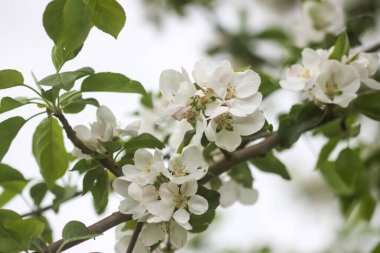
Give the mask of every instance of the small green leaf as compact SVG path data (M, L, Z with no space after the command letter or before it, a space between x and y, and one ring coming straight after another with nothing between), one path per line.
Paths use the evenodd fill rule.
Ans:
M279 129L278 134L279 132L280 143L283 147L288 148L294 143L298 140L302 133L315 127L321 123L325 115L324 111L312 103L311 102L303 105L297 105L293 106L289 114L280 116L280 122Z
M67 90L71 90L74 85L75 81L85 76L92 75L94 72L93 68L86 67L73 71L58 73L48 76L39 81L38 84L48 86L52 86Z
M195 129L192 129L185 132L184 137L177 150L177 153L181 154L184 148L189 145L192 139L196 132Z
M264 172L273 173L279 175L283 178L287 180L290 180L291 178L284 164L275 156L274 156L273 152L267 152L265 156L261 157L257 157L250 160L250 161L255 167Z
M21 73L15 70L10 69L6 69L4 70L0 70L0 89L4 89L20 85L22 85L24 81L24 79Z
M0 185L3 189L3 190L0 195L0 207L3 206L11 200L16 196L21 193L28 182L19 171L5 164L0 164Z
M354 109L355 109L360 113L374 120L379 121L380 121L380 102L379 104L380 98L380 93L374 93L370 94L367 94L361 95L357 98L354 100L352 104Z
M30 191L30 195L33 200L34 204L38 207L39 207L43 199L48 191L47 185L44 183L38 183L31 187Z
M360 199L358 213L359 217L364 220L369 221L371 220L375 211L377 203L375 199L369 194L366 195Z
M319 169L322 175L325 179L326 181L332 188L336 193L344 196L348 196L352 194L353 190L349 185L347 185L337 172L333 162L328 161L319 165Z
M342 57L349 54L350 48L350 44L348 36L346 32L344 32L338 37L334 46L333 52L330 54L329 59L334 59L338 61L341 61Z
M370 253L380 253L380 242L378 242L378 244L372 249Z
M345 148L347 149L342 150L337 159L335 163L336 168L337 172L345 183L352 189L354 189L359 172L363 169L363 165L359 154L358 151L349 148Z
M126 150L131 152L136 150L140 148L146 148L155 149L153 148L163 149L165 146L162 142L152 135L148 133L144 133L134 137L133 137L126 142L124 143L124 147Z
M80 159L74 166L73 165L72 171L77 171L81 174L82 174L87 171L96 166L97 164L94 163L93 160Z
M139 81L132 80L125 76L121 74L117 73L104 72L102 73L96 73L88 77L84 80L82 84L81 91L86 92L113 92L132 93L136 93L144 95L146 93L144 88Z
M230 175L232 179L246 188L252 188L253 179L251 171L247 163L240 163L229 170L228 174Z
M57 72L59 72L59 71L66 62L74 58L78 55L82 48L82 46L74 50L71 50L61 45L54 45L53 49L52 50L52 61L55 67Z
M0 114L14 109L24 105L30 100L24 97L14 98L9 97L5 97L1 99L0 104Z
M17 116L8 119L0 123L0 161L2 160L5 155L8 151L13 140L16 136L19 131L26 121L21 117Z
M90 17L92 21L96 27L104 32L109 34L116 39L118 35L124 26L126 20L126 16L124 11L121 5L117 1L113 0L87 0L87 5Z
M83 179L83 195L90 190L93 197L94 205L97 213L99 214L103 213L108 203L109 185L108 180L108 176L107 171L100 167L88 170L86 174Z
M200 215L195 215L193 213L190 217L190 221L189 222L193 229L189 232L196 233L204 232L211 223L214 218L216 209L219 205L220 194L216 191L212 190L210 190L202 186L199 186L197 194L202 196L207 199L209 205L208 209L204 214Z
M58 45L73 51L81 47L84 43L93 25L87 12L87 8L83 1L73 0L52 0L47 6L43 14L43 24L46 31L50 38L54 41L55 45Z
M317 168L325 162L329 160L328 159L331 153L335 148L339 142L339 138L332 138L334 139L330 139L323 147L320 152L319 157L317 163Z
M64 241L65 244L75 241L80 240L92 238L93 238L98 236L102 234L93 232L87 228L84 224L78 221L69 221L64 227L62 233L62 237Z
M146 94L141 97L140 102L143 105L148 108L152 109L154 108L152 96L153 96L152 92L147 92Z
M69 91L60 96L60 103L61 107L65 113L78 113L82 111L87 105L92 105L98 107L100 106L98 101L96 99L92 98L82 99L82 94L78 91Z
M41 93L42 95L42 97L54 104L55 104L55 102L58 97L60 92L60 88L58 87L54 87L54 85L51 89L44 91L43 89Z
M33 146L32 148L34 156L40 168L40 172L49 188L53 186L56 180L62 177L65 173L68 167L69 163L67 153L65 149L63 140L62 127L58 123L56 119L50 117L45 119L40 123L35 132L33 136Z
M259 72L260 77L261 79L261 83L259 89L259 90L262 94L264 98L280 88L279 83L278 85L278 80L275 80L274 78L267 74L263 72Z

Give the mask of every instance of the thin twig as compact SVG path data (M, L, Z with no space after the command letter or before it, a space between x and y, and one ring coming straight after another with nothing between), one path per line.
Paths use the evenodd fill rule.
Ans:
M380 42L377 43L369 47L364 49L365 52L369 52L369 53L373 52L371 53L378 52L380 49Z
M87 227L90 231L97 233L102 233L122 223L132 219L131 215L126 215L119 212L116 212L108 216L97 222ZM45 253L49 252L54 253L56 253L60 246L63 242L63 240L61 239L49 245L48 250L43 253ZM88 240L90 239L83 239L85 240L80 240L69 243L64 245L61 251L62 251L66 250L83 242ZM40 252L36 251L32 253L38 253Z
M126 253L132 253L136 243L139 235L142 229L144 223L140 222L138 222L133 233L127 249Z
M71 126L64 115L59 112L54 114L54 116L58 118L62 125L65 131L67 136L74 145L76 147L82 151L82 153L92 156L92 157L116 176L119 177L123 175L121 168L111 159L109 157L99 158L102 155L94 151L89 148L77 137L76 133Z
M53 208L53 205L48 205L48 206L41 208L39 208L30 212L22 214L21 216L23 217L32 216L39 216L44 212ZM74 198L82 195L82 192L76 192L72 197L68 198L63 201L64 202L74 199Z

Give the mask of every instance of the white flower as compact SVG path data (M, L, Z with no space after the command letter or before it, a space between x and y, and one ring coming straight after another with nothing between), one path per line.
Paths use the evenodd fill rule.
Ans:
M190 218L190 212L196 215L200 215L206 212L208 208L208 203L206 199L201 196L196 194L198 187L197 182L194 180L186 182L180 186L172 182L166 183L161 184L159 191L160 200L152 202L148 204L148 208L149 212L154 216L150 218L149 217L148 222L153 222L168 221L172 218L178 223L182 226L186 228L190 228L188 222Z
M163 174L170 179L171 182L178 184L182 184L185 182L192 180L198 180L202 178L207 172L208 166L204 163L202 154L200 149L196 146L188 146L183 150L183 154L176 154L172 155L168 165L169 168L163 170Z
M155 150L154 155L143 149L138 149L134 155L134 165L128 164L123 166L122 170L123 170L124 177L127 181L134 182L142 186L149 184L153 184L157 177L162 171L164 168L162 153L157 149Z
M91 125L91 135L95 138L102 142L110 141L115 137L122 137L128 135L132 136L136 136L138 132L140 126L140 122L138 121L133 122L124 129L119 129L115 117L108 107L104 106L100 106L97 110L96 115L98 120Z
M357 72L354 67L339 62L335 60L329 60L324 64L318 77L316 81L315 87L310 91L310 95L312 99L319 103L332 104L337 104L342 107L346 107L353 99L357 97L356 93L360 87L360 78Z
M178 249L183 247L187 241L187 230L178 224L173 220L168 221L170 222L150 223L145 224L142 230L140 237L145 246L151 246L158 242L166 239L170 240L170 244L171 244Z
M105 153L106 151L105 149L94 136L91 135L91 132L89 128L83 125L79 125L72 128L75 132L77 137L82 141L84 145L90 149L100 153ZM91 157L82 153L78 148L74 147L73 155L77 157L79 157L87 159L91 158Z
M344 29L345 23L344 9L331 1L306 1L303 6L304 7L304 11L307 15L307 17L315 30L322 31L326 33L337 34L341 32Z
M374 53L363 53L363 52L358 54L358 58L350 63L358 72L361 80L365 85L372 89L380 90L380 82L370 78L370 76L374 75L377 71L379 67L379 55Z
M121 213L128 214L132 214L133 219L142 219L146 217L147 213L147 205L151 202L157 200L158 196L158 193L156 189L153 185L141 186L135 183L131 183L125 180L121 177L122 178L116 178L113 182L113 187L116 192L126 198L121 201L118 208Z
M126 252L130 242L132 234L132 230L123 230L124 225L120 225L116 227L116 238L117 242L115 246L115 252L118 253L124 253ZM146 246L142 243L141 238L138 238L138 239L134 247L133 253L146 253L150 252L147 246Z
M258 110L252 114L245 117L236 117L229 113L224 113L212 119L206 129L205 133L208 140L214 142L217 146L230 152L234 151L241 143L242 139L241 136L248 136L260 130L264 125L265 119L262 113Z
M220 205L223 207L227 207L232 205L235 201L239 201L241 203L245 205L251 205L255 203L257 201L258 197L258 193L255 189L247 188L244 187L240 184L239 184L232 179L228 181L223 183L219 190L220 196Z
M329 51L325 50L317 49L319 50L313 50L309 48L305 48L302 52L302 60L301 64L296 64L292 66L286 70L286 75L285 80L281 80L280 84L282 88L294 91L299 91L309 89L311 88L315 81L316 76L319 74L321 66L328 60Z

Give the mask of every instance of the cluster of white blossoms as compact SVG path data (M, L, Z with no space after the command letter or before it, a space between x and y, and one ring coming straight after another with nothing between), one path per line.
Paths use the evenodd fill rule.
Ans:
M189 223L191 215L200 215L205 213L208 209L208 201L203 197L197 194L198 188L197 180L201 179L207 173L208 167L203 161L203 157L200 149L196 146L188 146L183 150L182 154L173 154L166 165L161 151L156 149L153 155L145 149L138 149L134 155L134 164L128 164L122 167L124 176L114 179L113 186L116 192L125 198L120 202L119 211L125 214L130 214L134 220L147 223L143 228L140 237L142 243L145 247L149 247L160 241L170 240L170 244L177 248L183 247L187 241L187 230L193 229Z
M104 106L100 106L97 110L96 114L97 120L91 124L90 129L86 126L82 125L75 126L74 129L78 138L90 149L99 153L105 153L106 151L102 143L108 142L117 139L122 138L125 136L136 136L140 127L140 121L135 121L128 125L124 128L120 128L113 113L112 113L108 107ZM87 158L91 158L88 156L83 154L78 148L74 147L73 154L78 157Z
M160 77L160 90L164 98L170 101L167 110L167 114L180 121L185 120L191 124L196 130L195 138L195 143L199 143L204 133L209 141L214 142L217 146L230 152L234 151L241 143L243 136L248 136L260 130L263 126L265 122L265 118L259 109L262 99L262 94L258 91L261 80L258 74L252 70L248 69L240 72L234 70L228 61L223 61L219 64L215 64L207 60L201 60L195 64L192 74L195 82L191 81L189 76L185 70L181 72L174 70L167 70L163 71Z
M286 70L286 79L279 81L282 88L295 91L303 91L309 99L317 104L336 104L342 107L347 107L350 102L357 97L357 93L362 83L372 89L380 90L380 83L370 77L377 72L379 65L379 54L363 53L363 52L355 54L351 53L348 57L344 55L341 60L329 59L333 50L321 50L323 49L314 50L307 48L302 51L302 63L293 65Z

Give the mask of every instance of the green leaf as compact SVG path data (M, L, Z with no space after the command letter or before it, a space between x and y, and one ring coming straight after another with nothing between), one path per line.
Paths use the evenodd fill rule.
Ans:
M134 137L130 138L128 141L124 143L124 147L127 151L131 152L136 150L140 148L148 148L153 149L155 148L162 149L166 146L162 142L152 135L148 133L144 133Z
M333 162L328 161L319 165L319 169L322 175L325 179L326 181L332 188L336 193L344 196L348 196L352 194L353 190L349 185L347 185L337 172Z
M195 129L192 129L185 132L184 137L177 150L177 153L181 154L183 150L183 148L184 148L189 145L192 139L196 132Z
M3 189L3 190L0 195L0 207L3 206L11 200L18 194L20 194L28 182L19 171L5 164L0 164L0 185Z
M40 123L35 132L33 136L33 146L32 148L34 156L40 168L40 172L49 188L53 186L56 180L62 177L65 173L68 167L69 163L67 153L64 146L62 130L56 119L50 117L45 119Z
M228 173L231 177L232 179L246 188L252 188L253 179L251 171L247 163L245 162L246 163L241 163L237 165L230 169Z
M51 89L44 91L43 89L41 93L42 95L42 97L54 104L55 104L55 102L58 97L60 92L60 88L58 87L54 87L54 85Z
M17 193L16 193L12 191L6 190L8 189L3 189L0 195L0 207L2 207L10 201L16 196L17 196Z
M83 179L83 194L91 190L96 211L99 214L103 213L108 203L109 185L108 180L108 176L107 172L102 168L89 169Z
M335 148L339 142L339 138L332 138L334 139L330 139L323 147L320 152L319 157L317 163L317 168L325 162L329 160L328 159L331 153Z
M294 143L298 140L302 133L315 127L319 125L322 121L324 117L324 111L312 103L311 102L306 104L293 106L289 114L280 116L280 122L279 129L278 134L279 132L280 143L283 147L288 148Z
M361 95L357 98L354 100L352 104L354 109L366 116L374 120L379 121L380 121L380 102L379 104L380 98L380 93L373 93L371 94L367 94Z
M74 58L78 55L82 48L82 46L74 50L71 50L61 45L54 45L53 49L52 50L52 61L55 67L57 72L59 72L59 71L66 62Z
M274 79L274 78L267 74L263 72L259 72L260 77L261 79L261 83L259 87L259 91L262 93L263 97L265 97L269 95L280 88L280 87L277 80Z
M377 203L375 199L369 194L366 195L360 199L358 213L359 217L364 220L369 221L371 220L375 211Z
M363 170L363 165L359 154L357 150L349 149L351 148L347 148L343 150L342 150L337 159L335 163L336 168L337 172L345 183L353 190L354 190L356 181L359 173Z
M334 59L338 61L342 61L341 60L344 55L348 56L350 49L350 44L348 36L346 32L342 32L344 33L340 34L335 43L334 48L332 53L330 54L329 59Z
M72 51L78 50L84 43L93 25L87 12L86 6L83 1L73 0L52 0L47 6L43 14L43 23L45 30L49 36L54 42L55 44Z
M102 234L93 232L87 228L84 224L78 221L69 221L64 227L62 233L62 237L64 241L65 244L75 241L80 240L92 238L93 238L98 236Z
M0 123L0 161L2 160L5 155L8 151L13 140L16 136L19 131L26 121L21 117L17 116L8 119Z
M86 67L73 71L58 73L48 76L39 81L38 84L48 86L52 86L67 90L71 90L74 85L75 81L85 76L86 76L90 75L94 73L93 69L89 67Z
M64 188L60 186L56 185L55 185L49 190L55 195L55 199L53 201L53 210L57 213L61 204L65 201L73 197L76 193L76 187L67 186Z
M207 199L209 205L208 209L204 214L200 215L196 215L192 214L190 217L190 221L189 222L193 229L189 232L196 233L204 232L211 223L214 218L216 209L219 205L220 194L216 191L207 189L203 186L199 186L197 194L202 196Z
M139 81L132 80L125 76L121 74L117 73L104 72L102 73L96 73L88 77L84 80L82 84L81 91L86 92L113 92L132 93L136 93L144 95L146 93L144 88Z
M14 98L9 97L5 97L1 99L0 104L0 114L14 109L24 105L30 100L24 97Z
M380 242L378 242L378 244L372 249L370 253L380 253Z
M33 200L35 206L39 207L43 199L48 191L47 185L44 183L38 183L34 185L33 185L30 190L30 195Z
M0 89L4 89L16 86L21 85L24 83L24 79L21 73L15 70L10 69L6 69L4 70L0 70Z
M153 96L152 92L147 92L146 94L141 97L140 102L143 105L148 108L152 109L154 108L152 96Z
M124 10L118 2L114 0L87 0L87 5L90 16L92 21L96 27L104 32L109 34L116 39L118 35L124 26L125 25L126 17Z
M98 101L96 99L92 98L82 99L82 94L78 91L69 91L61 96L60 99L61 103L61 107L65 113L78 113L82 111L87 105L92 105L98 107L100 106Z
M72 171L77 171L81 174L82 174L87 171L96 166L98 164L95 164L93 160L81 159L73 166Z
M291 178L285 166L273 153L274 152L267 152L265 156L253 158L250 161L256 168L264 172L273 173L278 175L282 177L283 179L290 180Z

